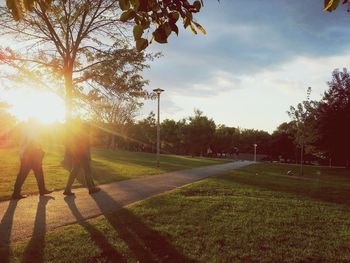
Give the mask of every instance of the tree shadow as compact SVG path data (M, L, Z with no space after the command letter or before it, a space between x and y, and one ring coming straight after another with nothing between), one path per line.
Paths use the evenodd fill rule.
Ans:
M10 251L10 243L12 227L13 223L13 219L16 207L17 207L18 200L11 200L9 203L8 207L1 221L0 228L0 258L1 262L6 263L10 262L9 261Z
M46 230L46 206L49 201L55 199L50 196L40 196L37 208L33 232L32 237L27 246L24 252L22 262L31 262L40 263L44 261L45 238Z
M140 219L127 209L123 208L114 213L110 213L112 207L120 207L120 205L105 192L102 191L92 197L93 198L101 210L105 217L118 233L120 238L124 240L133 254L139 262L178 262L185 263L189 262L193 263L197 261L188 258L182 254L175 248L172 245L168 239L146 225Z
M100 249L103 252L95 258L90 261L94 262L101 258L106 259L111 262L127 262L123 258L121 254L119 254L117 250L110 244L105 236L97 229L86 221L78 209L75 202L75 197L74 196L70 197L65 197L64 199L68 206L80 225L90 234L91 238L94 242Z

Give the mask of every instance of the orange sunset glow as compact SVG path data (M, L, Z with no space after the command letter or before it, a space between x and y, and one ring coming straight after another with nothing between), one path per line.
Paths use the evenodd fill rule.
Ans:
M46 91L34 90L18 90L7 94L6 101L11 105L10 112L12 114L16 117L18 121L25 121L31 118L33 118L43 123L49 124L55 122L63 122L65 115L64 101L58 96L52 93Z

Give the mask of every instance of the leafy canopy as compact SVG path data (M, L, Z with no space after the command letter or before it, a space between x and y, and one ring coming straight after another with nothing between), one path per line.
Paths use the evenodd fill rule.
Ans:
M182 20L184 28L188 28L195 34L199 31L204 34L206 34L205 29L198 23L194 19L193 15L201 10L203 4L203 0L196 0L191 3L187 0L119 0L119 5L122 11L123 11L118 19L123 22L134 22L133 34L136 44L136 48L140 51L145 49L153 40L159 43L167 43L172 32L178 35L179 31L177 24L178 20ZM15 20L19 20L22 18L26 11L32 11L37 3L39 3L49 9L50 9L52 0L6 0L7 6L10 9ZM152 33L150 37L148 37L150 31Z

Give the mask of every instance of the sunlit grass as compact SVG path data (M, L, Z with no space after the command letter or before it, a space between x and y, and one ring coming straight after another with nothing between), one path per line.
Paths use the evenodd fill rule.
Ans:
M346 190L350 182L348 170L311 167L306 169L306 175L309 179L285 176L285 171L290 170L292 166L265 164L259 164L236 170L183 187L168 194L155 197L116 212L76 224L60 228L46 235L44 239L37 243L28 256L28 242L22 242L12 247L12 258L19 262L29 256L49 262L219 262L350 262L350 256L350 192ZM79 217L79 211L71 204L72 213ZM104 193L105 200L109 200L108 193Z
M139 153L123 151L115 151L103 149L94 149L92 153L92 170L95 181L99 184L107 183L145 176L163 173L178 170L202 166L222 163L222 161L199 158L195 158L172 155L162 155L160 160L161 164L161 168L156 168L155 154L145 153ZM61 167L61 163L63 156L63 148L59 147L45 148L46 154L43 163L46 184L48 188L63 189L67 180L69 172ZM18 149L0 149L0 200L9 198L12 193L14 183L19 167ZM34 193L38 192L35 177L31 171L23 187L23 193ZM82 186L83 180L76 180L74 187L78 187Z

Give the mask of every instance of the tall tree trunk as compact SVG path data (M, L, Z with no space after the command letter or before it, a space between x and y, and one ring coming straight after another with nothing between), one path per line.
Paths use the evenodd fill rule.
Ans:
M72 166L72 155L70 149L69 137L70 135L72 122L73 100L73 70L69 62L67 62L65 68L64 76L65 84L66 97L65 98L66 129L65 130L65 150L64 159L62 162L63 167L67 169L67 170L71 170Z
M116 139L116 135L114 134L112 134L112 140L113 150L116 150L117 148Z
M114 134L110 134L109 147L110 149L115 150L116 148L116 136Z
M72 119L73 102L73 85L72 74L73 74L71 69L68 69L65 73L64 77L65 79L65 85L66 95L65 100L66 112L66 123L69 124L70 124Z

